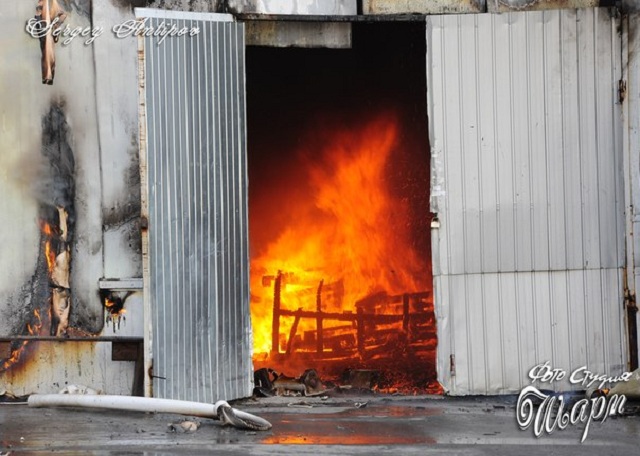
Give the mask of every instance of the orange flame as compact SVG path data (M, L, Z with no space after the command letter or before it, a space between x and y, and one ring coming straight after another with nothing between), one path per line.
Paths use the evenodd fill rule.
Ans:
M371 293L382 291L392 294L419 291L426 288L426 267L411 246L409 233L410 217L408 203L395 196L388 175L388 161L398 144L399 127L395 118L383 118L370 123L359 130L339 131L327 140L327 147L321 151L321 163L315 163L307 170L311 191L307 205L299 204L288 214L278 213L274 215L291 221L277 239L266 247L262 255L251 259L252 318L255 355L271 351L271 335L273 290L272 279L280 270L286 273L281 292L282 307L291 310L316 310L316 292L321 279L326 286L339 283L342 291L335 296L322 296L323 311L355 311L355 302ZM315 330L316 321L301 318L297 333L302 335L305 330ZM293 319L281 318L281 332L288 336ZM261 221L265 223L277 222L273 219Z
M109 298L105 298L104 303L104 305L108 312L114 317L125 314L126 313L126 309L117 307L115 302L111 301Z
M48 223L44 222L43 225L42 230L44 234L48 236L52 236L53 235L53 231L51 227Z
M41 227L42 233L46 236L45 243L45 256L49 273L52 273L56 263L56 253L52 246L51 239L54 234L54 228L48 223L44 221L41 221Z
M0 367L0 372L8 369L15 364L19 362L24 351L26 347L29 342L28 340L20 341L20 345L16 348L11 351L11 356L4 361ZM33 317L34 315L36 321L31 326L31 323L27 323L26 328L29 335L36 335L40 334L40 331L43 326L39 311L36 308L33 312Z
M45 237L44 242L45 257L49 274L52 274L56 265L56 253L52 245L52 239L59 233L59 229L43 220L41 220L39 224L42 232ZM42 320L39 309L33 309L33 316L30 322L26 323L26 333L32 336L46 334L51 321L51 306L49 306L47 314L44 318L48 318L46 322ZM4 360L0 367L0 371L6 370L15 364L19 362L24 351L29 342L28 340L23 340L17 347L12 350L10 357ZM45 329L45 322L47 327Z
M28 342L26 340L21 342L19 348L12 350L10 358L6 359L0 367L0 372L8 369L19 361L24 350Z
M47 240L46 242L45 240L45 255L47 263L48 271L51 273L54 269L56 261L56 255L51 246L51 242Z
M43 325L40 315L39 311L36 309L34 311L34 315L36 318L36 322L33 327L28 322L27 327L28 333L31 335L38 335Z

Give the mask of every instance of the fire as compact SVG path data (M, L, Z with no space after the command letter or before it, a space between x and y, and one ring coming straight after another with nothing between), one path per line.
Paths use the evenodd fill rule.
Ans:
M107 310L111 315L112 316L117 316L122 315L126 313L126 309L122 308L122 304L118 305L116 302L112 301L108 298L105 298L104 303L104 305Z
M52 285L50 287L62 285L61 281L60 266L56 264L57 255L53 242L57 239L64 239L66 236L66 211L62 208L57 208L59 213L65 216L59 220L64 223L62 229L44 220L40 220L39 225L41 230L44 247L44 254L47 265L47 272ZM36 336L41 335L48 335L51 327L52 317L52 308L53 300L51 297L46 304L47 312L43 321L40 309L45 308L41 304L31 312L28 321L25 325L22 335ZM15 341L12 347L11 356L0 363L0 371L4 371L19 362L30 340L24 340L17 343ZM68 283L67 279L64 283Z
M18 345L13 348L11 352L11 356L5 360L0 366L0 372L5 371L15 364L19 362L29 342L28 340L23 340L18 343ZM35 336L40 334L43 324L39 311L35 309L32 315L31 322L26 324L26 329L29 335Z
M42 231L46 236L51 236L53 235L53 231L51 225L45 222L43 222Z
M48 271L51 273L55 267L56 255L51 246L51 241L45 241L45 255L47 263Z
M36 322L32 325L28 323L27 324L27 330L30 335L38 335L40 330L43 326L39 311L36 308L33 313L35 318L36 318Z
M125 299L117 296L111 298L106 293L103 298L105 308L107 311L105 319L105 323L109 326L110 321L113 326L114 330L120 327L121 320L126 320L125 313L126 315L126 309L123 308Z
M20 342L20 344L18 348L12 350L11 357L5 360L0 367L0 372L8 369L19 361L24 350L28 342L25 340Z
M252 321L254 333L254 354L266 353L271 350L272 306L274 297L273 280L282 270L281 302L284 309L317 311L318 287L323 289L321 306L324 312L355 312L355 302L375 292L392 294L419 291L426 288L426 265L411 246L409 204L395 194L389 171L389 162L399 144L400 127L396 119L389 115L369 123L356 130L337 131L327 136L326 145L321 151L311 150L300 151L318 158L306 170L310 191L305 203L299 204L288 213L276 212L273 216L290 220L279 236L251 260ZM299 322L296 334L304 334L305 330L316 330L316 321L304 317ZM280 330L288 337L294 318L282 318ZM345 325L338 321L324 325Z
M45 221L41 221L41 230L44 236L44 240L45 256L48 270L51 275L55 267L56 259L56 253L52 245L52 241L54 234L54 230L53 226Z

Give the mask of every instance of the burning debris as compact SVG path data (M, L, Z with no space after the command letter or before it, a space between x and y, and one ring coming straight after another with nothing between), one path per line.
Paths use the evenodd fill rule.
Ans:
M251 260L252 320L254 331L255 368L270 366L280 370L312 365L334 375L349 367L379 369L381 364L387 363L386 369L427 371L435 381L436 328L428 260L418 253L412 226L413 220L408 201L410 197L393 178L396 157L404 157L401 126L394 115L385 115L348 131L337 130L327 135L320 150L303 150L306 180L300 191L304 196L287 203L288 212L271 211L272 217L264 222L282 227L279 236L255 251L261 252ZM293 391L289 379L284 379L288 390Z
M277 396L303 396L307 397L322 396L329 394L352 392L357 394L378 391L381 380L381 372L374 370L346 369L337 382L331 381L323 382L315 369L308 369L298 378L290 377L283 374L279 374L272 369L262 368L255 371L254 376L254 396L262 397Z
M355 304L356 312L346 310L341 313L323 311L322 302L323 290L331 290L335 293L337 287L323 286L322 279L315 294L316 310L310 311L299 308L295 310L282 308L282 293L285 275L279 271L274 281L273 320L272 327L272 355L278 355L283 348L287 356L297 351L315 351L319 357L326 351L330 351L333 358L352 358L356 356L363 359L386 354L397 354L398 349L406 351L411 344L414 348L435 349L435 321L430 292L408 293L400 295L390 296L385 292L378 292L358 300ZM281 321L282 317L295 317L290 329L286 344L282 345L280 341L288 336L280 334ZM302 319L312 319L316 325L315 330L306 330L302 339L297 333ZM301 300L304 295L304 284L293 283L298 286L298 295ZM344 323L337 326L335 322ZM327 321L335 323L327 325Z
M375 389L380 384L381 376L379 371L375 370L369 370L347 369L343 374L341 380L343 384L349 385L354 388L363 389Z
M279 374L272 369L262 368L254 372L254 395L264 397L277 395L278 396L318 396L324 394L327 390L321 381L317 373L314 369L309 369L304 372L300 378L289 377L284 374Z
M254 397L269 397L273 396L296 397L307 397L320 396L321 399L343 395L400 394L404 395L429 394L443 394L442 386L435 380L431 380L431 375L421 377L416 375L410 367L403 373L393 366L384 373L382 370L347 368L339 376L330 376L322 380L315 369L308 369L299 377L290 377L269 368L259 368L254 373Z

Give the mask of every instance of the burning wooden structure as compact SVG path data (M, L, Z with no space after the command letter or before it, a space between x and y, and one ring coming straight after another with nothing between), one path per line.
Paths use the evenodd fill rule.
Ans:
M400 295L390 296L383 292L371 295L355 302L355 311L331 312L323 311L322 298L324 283L320 281L316 294L316 311L287 309L281 299L281 292L284 276L282 272L278 272L273 284L273 291L272 356L277 358L282 351L286 355L290 355L297 351L314 353L318 363L322 363L323 358L348 359L356 355L361 359L366 360L378 354L393 356L393 350L388 350L389 336L402 334L406 345L418 350L421 348L433 351L436 345L435 322L431 292L407 293ZM280 322L283 317L294 317L289 333L281 340ZM303 336L297 333L301 319L309 319L314 321L316 326L315 330L305 330ZM343 325L334 325L338 321Z

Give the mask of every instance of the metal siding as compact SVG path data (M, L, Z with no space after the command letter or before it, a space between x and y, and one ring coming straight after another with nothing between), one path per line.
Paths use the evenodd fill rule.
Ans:
M626 74L628 81L628 88L629 100L626 104L625 121L625 133L629 133L624 137L625 163L626 169L632 170L625 181L628 188L628 197L629 211L627 211L627 233L640 233L640 204L634 203L640 200L640 154L635 153L636 145L640 143L640 113L638 97L631 95L640 93L640 34L638 30L640 26L640 14L629 14L627 21L627 29L624 33L629 36L628 49L628 68ZM629 268L628 275L628 282L631 294L635 295L640 286L640 245L640 236L629 236L627 250L633 260L633 268ZM636 312L636 323L640 326L640 315ZM640 339L637 346L640 350Z
M498 13L513 11L531 11L551 9L587 8L597 7L601 2L598 0L487 0L487 11L491 13L497 12Z
M499 257L498 271L512 271L516 269L516 245L514 209L515 201L515 176L512 150L513 132L512 94L510 90L499 91L498 88L509 87L511 74L510 60L504 56L510 57L511 53L509 15L504 15L494 16L493 29L495 50L494 55L494 84L491 90L493 96L495 108L494 129L497 133L497 140L495 148L497 154L498 167L494 177L498 186L498 200L496 209L499 215L499 237L498 241ZM485 128L488 129L491 124L485 121Z
M203 16L183 15L169 20L179 27L199 27L200 33L192 37L169 37L160 45L154 37L145 37L145 57L148 152L150 294L152 317L153 390L156 397L208 402L249 396L252 388L251 333L249 317L246 146L245 138L244 59L243 25L230 22L219 22ZM150 17L147 24L156 27L166 18Z
M620 39L615 21L605 9L522 12L494 15L428 17L427 34L430 131L432 148L432 210L438 213L440 228L434 230L434 279L439 336L438 365L441 382L453 394L513 393L528 383L527 374L532 365L549 360L556 367L572 370L585 364L599 373L620 371L625 357L622 306L622 274L624 262L624 236L620 108L615 94L620 71ZM450 354L455 356L455 374L450 377ZM566 382L555 387L569 390Z

